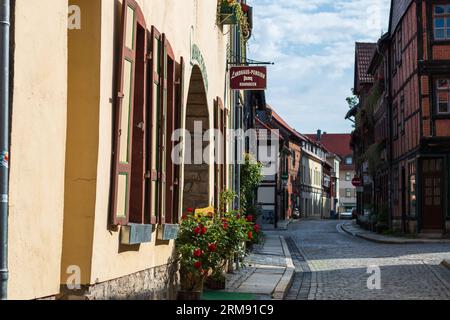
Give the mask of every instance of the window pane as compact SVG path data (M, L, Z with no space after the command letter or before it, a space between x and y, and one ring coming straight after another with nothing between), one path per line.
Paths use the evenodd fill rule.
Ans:
M124 64L123 88L124 94L121 111L120 138L119 162L124 163L129 163L129 139L130 121L130 117L132 102L132 96L131 92L133 83L132 84L133 63L125 59Z
M125 44L126 42L126 47L133 50L134 49L134 45L135 25L135 13L134 9L128 6L127 10L127 14L126 37Z
M435 18L434 20L434 24L435 28L444 28L445 26L444 22L444 18Z
M438 39L445 39L445 29L435 29L435 38Z
M435 6L435 14L444 14L445 12L444 6Z
M128 175L125 173L120 173L118 179L118 183L117 200L116 217L119 218L126 218L127 212L127 195Z
M438 111L440 113L446 113L447 111L447 103L441 103L440 101Z
M450 13L450 5L447 5L446 8L446 13Z
M449 94L446 92L439 92L438 96L439 100L439 102L442 102L447 103L449 100Z

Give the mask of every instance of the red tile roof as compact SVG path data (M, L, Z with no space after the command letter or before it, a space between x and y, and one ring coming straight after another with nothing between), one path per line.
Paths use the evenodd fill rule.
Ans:
M272 128L271 128L257 117L256 118L256 128L258 135L258 137L262 137L260 134L259 129L265 129L269 131L274 135L279 136L277 137L284 141L284 138L280 135ZM265 136L264 139L268 139L270 137Z
M366 83L370 84L374 82L374 77L368 73L368 69L371 61L375 53L377 44L375 43L366 43L356 42L356 51L355 72L357 72L356 76L359 84L366 84Z
M352 150L350 146L351 134L331 134L325 133L327 134L322 134L320 142L327 149L331 152L340 156L343 157L353 154ZM306 136L312 140L317 142L317 134L307 134Z

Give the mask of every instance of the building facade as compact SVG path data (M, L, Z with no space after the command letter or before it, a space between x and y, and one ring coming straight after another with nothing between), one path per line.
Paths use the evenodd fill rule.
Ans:
M276 160L278 161L276 174L271 173L264 176L264 180L262 184L258 189L258 197L257 202L261 207L263 211L263 222L268 223L275 223L279 221L284 221L292 219L299 211L301 199L301 191L300 178L302 146L303 137L291 127L277 114L273 108L267 105L265 109L258 112L256 119L259 139L258 144L259 147L267 147L267 140L275 141L278 146ZM268 140L266 134L271 134ZM263 136L262 132L266 132Z
M352 149L350 148L351 134L335 134L323 132L318 130L317 134L308 134L307 136L311 139L321 144L329 153L327 158L333 157L335 162L334 167L337 168L335 175L336 175L337 202L337 206L335 208L335 213L350 212L357 207L357 195L355 186L353 186L352 181L356 174L355 167L355 163Z
M371 184L375 187L370 195L375 203L380 203L388 197L390 205L388 209L389 227L398 231L428 235L441 235L449 232L449 179L448 175L450 127L449 113L448 82L450 51L445 23L450 7L450 3L446 1L392 1L389 32L381 38L375 46L377 53L372 55L367 75L372 81L366 94L362 91L358 94L363 98L372 98L373 102L368 104L360 103L357 117L364 113L373 115L374 125L371 142L363 139L361 133L356 137L355 150L370 150L376 161L367 163L366 168L376 180ZM383 210L377 207L378 214ZM362 127L357 125L356 132ZM366 198L368 193L364 189Z
M212 129L224 130L232 127L236 109L226 80L229 63L245 60L244 48L249 35L240 33L238 27L221 22L217 1L143 0L44 0L37 3L21 0L11 1L13 22L11 96L11 133L9 215L9 266L8 299L68 298L113 299L174 299L178 285L177 266L173 262L178 219L185 208L214 206L220 192L234 184L233 167L226 161L214 166L214 147L207 153L199 152L212 140ZM234 141L227 141L220 146L220 154L228 160ZM204 145L194 145L194 135L203 136ZM184 130L180 136L171 136L176 129ZM198 154L204 154L205 159L197 160Z
M302 142L301 173L301 216L305 218L322 218L325 212L329 210L327 203L327 198L329 195L324 192L324 163L326 163L326 152L323 147L322 147L313 140L305 136L304 135L305 140Z

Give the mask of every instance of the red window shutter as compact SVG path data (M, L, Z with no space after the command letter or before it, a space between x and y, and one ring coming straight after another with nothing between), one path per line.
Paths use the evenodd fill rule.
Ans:
M215 156L214 163L214 200L215 198L214 204L217 209L219 206L219 195L221 186L219 185L221 184L220 179L220 166L219 162L220 158L220 152L218 148L217 149L218 143L219 142L215 141L214 142L214 158ZM214 101L214 108L213 112L214 120L214 128L215 132L219 131L219 101L217 97Z
M159 116L161 101L161 67L160 63L161 51L161 34L153 25L149 37L148 45L150 50L151 63L149 63L149 72L151 80L149 86L148 120L147 163L147 198L146 213L150 220L151 224L157 224L160 210L159 191L159 184L161 177L159 171L160 164L159 123Z
M166 133L165 134L167 148L163 151L166 153L166 186L165 184L166 192L166 213L165 222L170 224L177 220L175 216L176 207L175 206L174 191L175 187L174 174L175 170L173 161L172 160L172 152L175 144L172 141L172 134L176 128L175 123L175 57L171 46L165 35L163 35L164 45L167 61L165 80L165 84L167 101Z
M135 0L124 0L122 10L120 48L121 48L119 61L117 90L114 132L114 147L113 152L114 164L113 175L112 205L111 222L115 225L123 225L129 223L130 211L130 200L133 147L132 149L133 135L133 121L135 97L136 48L137 46L137 31L138 23L145 28L145 22L141 11Z
M174 113L175 129L181 129L182 125L183 114L184 98L184 60L181 56L179 65L177 66L176 79L177 79L175 89L175 109ZM180 217L179 207L180 205L179 201L180 191L180 177L181 171L180 165L174 165L174 184L173 219L173 223L179 223Z

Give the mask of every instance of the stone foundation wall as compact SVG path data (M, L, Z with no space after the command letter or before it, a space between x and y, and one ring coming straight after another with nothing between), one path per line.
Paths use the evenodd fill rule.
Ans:
M59 298L65 300L176 300L179 281L177 264L170 264L149 269L106 282L88 286L83 286L82 290L74 291L69 290L65 287L61 289L62 293Z

